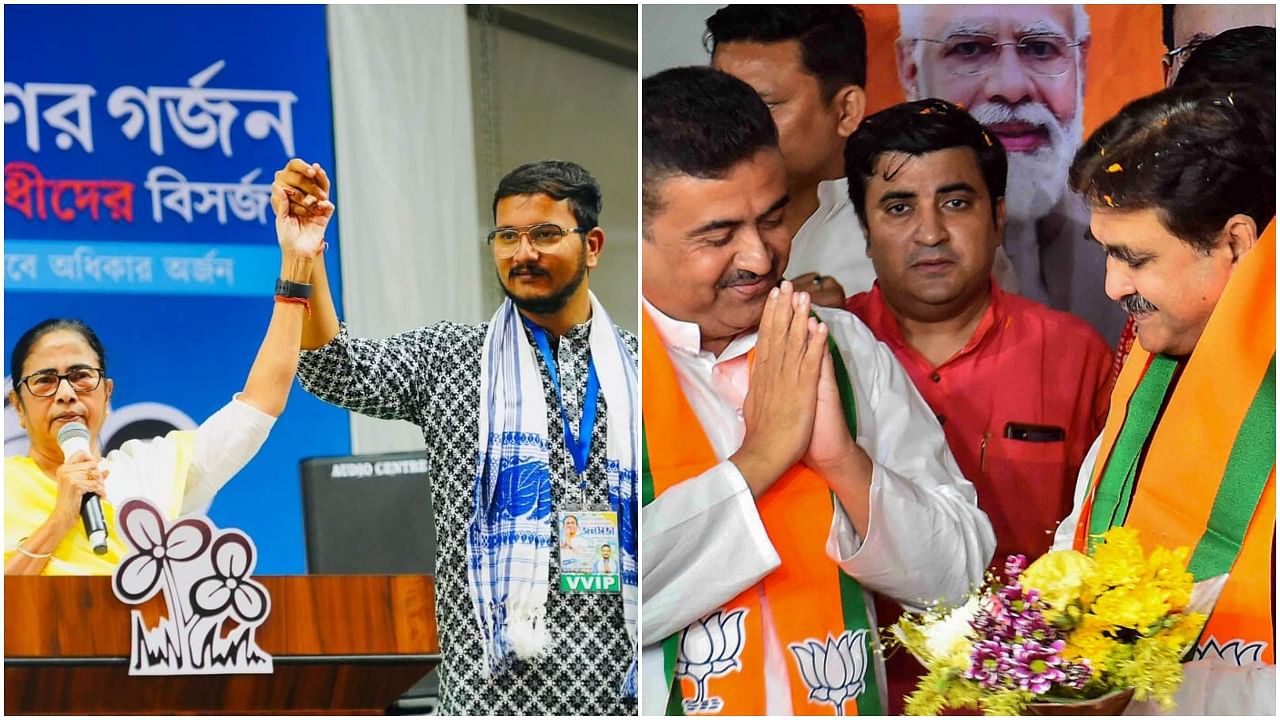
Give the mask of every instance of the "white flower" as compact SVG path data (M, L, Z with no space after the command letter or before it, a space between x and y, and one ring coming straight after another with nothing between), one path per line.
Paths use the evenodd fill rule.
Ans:
M925 639L925 647L932 658L942 661L958 656L968 656L972 640L972 630L970 623L978 611L980 600L976 597L971 597L964 605L953 610L945 616L922 628Z

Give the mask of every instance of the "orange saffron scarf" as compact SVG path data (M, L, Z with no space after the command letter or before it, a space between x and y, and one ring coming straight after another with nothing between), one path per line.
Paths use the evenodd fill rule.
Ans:
M668 714L762 715L766 710L762 599L766 601L781 652L787 662L792 709L795 714L881 714L875 668L874 633L862 588L825 554L828 524L818 520L831 516L834 500L825 480L804 465L796 464L756 501L767 534L781 559L781 566L707 617L668 638L664 645L667 684L671 691ZM685 395L661 337L646 311L642 326L644 461L643 489L645 505L668 489L713 467L720 462ZM848 420L854 430L852 385L838 354L835 365Z
M1152 355L1136 343L1117 381L1099 455L1074 539L1075 549L1084 550L1090 539L1114 524L1140 529L1144 546L1191 547L1189 569L1198 581L1230 572L1226 585L1193 654L1243 664L1256 661L1274 665L1274 655L1275 409L1275 224L1273 220L1252 250L1240 260L1177 383L1170 383L1174 359ZM1157 422L1148 402L1147 428L1136 433L1126 423L1141 424L1143 394L1152 397L1156 409L1168 398ZM1145 458L1137 468L1138 454L1123 452L1126 445L1146 448ZM1156 374L1171 390L1146 392ZM1123 465L1132 463L1127 483Z

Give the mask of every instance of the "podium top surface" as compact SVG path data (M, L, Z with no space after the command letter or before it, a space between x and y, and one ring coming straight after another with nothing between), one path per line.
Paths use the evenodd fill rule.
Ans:
M433 577L422 575L355 575L347 576L256 576L271 596L271 612L256 633L260 648L278 658L293 656L438 655ZM160 594L140 606L128 606L114 597L110 577L47 577L7 576L4 584L5 658L117 658L130 656L130 612L138 608L150 626L166 611Z

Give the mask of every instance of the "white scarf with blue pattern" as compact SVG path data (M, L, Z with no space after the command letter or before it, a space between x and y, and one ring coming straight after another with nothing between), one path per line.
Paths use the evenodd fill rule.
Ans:
M533 659L550 649L545 607L549 590L553 514L551 475L549 470L547 409L535 351L527 337L514 304L508 298L491 319L482 355L477 469L471 522L468 531L468 582L488 667L495 674L505 671L513 658ZM636 695L637 600L638 436L637 418L639 393L637 362L594 295L590 295L592 318L588 342L606 406L606 480L610 503L618 518L624 619L634 656L620 692L628 698Z

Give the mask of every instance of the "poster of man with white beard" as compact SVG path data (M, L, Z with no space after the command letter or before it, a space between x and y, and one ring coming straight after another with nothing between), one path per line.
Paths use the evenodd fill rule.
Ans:
M899 35L894 45L898 78L908 100L938 96L962 106L998 138L1008 154L1009 170L1004 250L1013 264L1021 295L1083 317L1114 346L1124 323L1124 311L1104 295L1105 257L1101 246L1086 239L1089 212L1081 199L1068 190L1065 176L1084 135L1085 83L1092 42L1089 13L1084 5L899 5ZM1117 85L1113 91L1136 98L1136 88ZM1158 55L1149 62L1154 73L1158 68ZM1149 33L1158 37L1158 24Z

